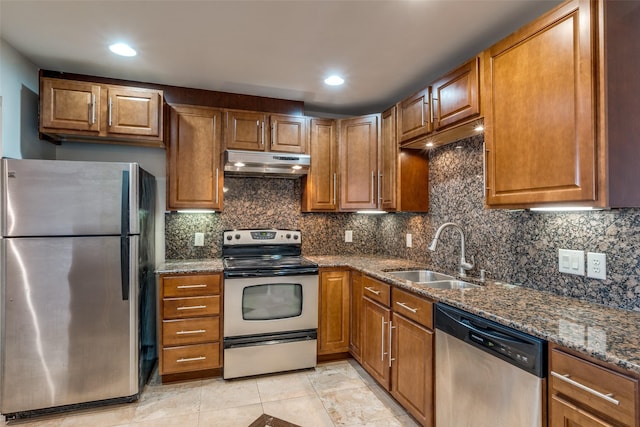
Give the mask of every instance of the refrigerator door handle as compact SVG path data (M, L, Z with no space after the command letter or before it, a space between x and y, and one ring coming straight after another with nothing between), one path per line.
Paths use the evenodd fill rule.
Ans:
M121 280L122 296L122 300L125 301L129 300L130 282L130 264L129 260L130 256L130 240L129 236L121 236L121 256L120 260L121 266Z
M129 298L130 279L129 260L130 255L129 234L129 212L130 208L129 203L129 171L125 170L122 173L122 183L121 218L121 272L122 301L127 301Z

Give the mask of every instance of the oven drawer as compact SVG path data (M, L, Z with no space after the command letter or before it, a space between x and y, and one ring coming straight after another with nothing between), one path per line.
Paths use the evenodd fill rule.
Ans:
M221 274L215 274L213 275L192 275L163 277L163 297L182 297L197 296L219 294L221 287Z
M387 284L367 276L363 276L362 281L363 291L363 295L366 297L381 303L388 307L390 305L390 301L391 287Z
M220 319L217 315L216 317L208 317L179 320L164 320L162 326L163 346L167 347L191 344L196 344L220 340Z
M216 315L220 313L220 296L206 296L204 297L176 298L165 298L163 301L163 318L166 319L187 318Z
M212 369L221 367L220 360L220 342L215 343L184 346L168 348L163 349L162 368L162 374L168 374L194 371Z

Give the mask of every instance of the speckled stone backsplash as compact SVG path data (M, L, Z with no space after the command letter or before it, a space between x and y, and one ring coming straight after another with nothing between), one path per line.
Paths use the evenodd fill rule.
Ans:
M300 212L301 180L242 178L226 178L225 208L221 214L166 214L166 259L179 259L220 257L223 229L268 227L301 229L303 233L303 253L309 255L349 254L377 254L405 258L426 263L434 269L446 272L457 272L460 245L458 233L450 229L443 232L435 252L429 252L427 248L438 226L450 220L459 224L465 229L468 260L474 255L476 268L469 273L476 276L480 268L485 269L489 277L533 288L622 308L640 311L640 209L628 209L575 213L558 213L484 209L483 181L483 139L480 135L430 151L430 212L426 214L394 214L375 216L342 213L330 214ZM557 252L561 248L607 253L607 281L558 273ZM205 247L193 247L194 232L205 232ZM353 230L353 243L344 243L344 230ZM413 248L405 248L405 233L412 233Z
M308 254L324 255L333 254L377 254L381 249L377 234L377 218L371 216L345 213L333 214L300 213L301 191L301 180L266 178L225 178L224 209L222 213L193 214L189 213L165 213L165 259L213 258L221 256L222 232L227 229L244 228L266 228L299 229L303 230L303 253ZM196 232L205 232L205 244L201 247L194 247L194 236ZM353 230L353 243L344 243L344 230Z

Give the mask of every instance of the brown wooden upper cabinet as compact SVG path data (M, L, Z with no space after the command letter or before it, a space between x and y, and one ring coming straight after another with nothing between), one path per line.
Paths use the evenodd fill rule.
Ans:
M225 145L226 149L284 152L290 153L303 154L308 152L308 143L307 118L302 116L294 116L269 114L257 112L229 110L226 112Z
M364 116L339 120L340 133L339 142L340 184L340 210L351 210L374 209L378 208L379 193L378 178L379 170L378 161L379 115L375 114Z
M309 151L311 162L309 173L303 180L302 211L338 211L338 150L335 119L310 119L310 147Z
M118 142L132 145L163 146L163 92L160 90L100 84L89 82L41 77L40 82L40 132L54 140L74 140L90 142Z
M636 162L640 149L636 141L640 131L640 122L632 118L640 116L640 81L635 76L640 75L640 44L628 42L640 37L640 5L636 2L612 2L576 0L566 2L494 45L485 52L483 97L485 117L486 173L486 204L490 207L517 207L551 206L640 207L640 170Z
M438 133L448 130L475 120L480 117L481 110L480 97L480 57L475 57L463 65L448 73L424 89L397 104L398 114L398 138L401 145L429 136L434 136L435 139L441 138L446 140L449 136ZM465 133L457 132L451 141L464 137Z
M221 145L221 126L222 114L220 110L214 108L179 105L173 105L170 110L170 136L167 151L167 206L168 210L187 209L204 209L221 210L223 206L223 169L221 165L220 149Z

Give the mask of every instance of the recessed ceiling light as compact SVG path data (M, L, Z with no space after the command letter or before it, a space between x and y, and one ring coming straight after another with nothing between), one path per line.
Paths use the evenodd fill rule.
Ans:
M123 56L131 57L136 55L137 53L135 50L125 43L116 43L111 45L110 44L109 48L112 52L118 55Z
M325 84L332 86L338 86L343 84L344 83L344 79L337 75L334 75L327 77L324 81Z

